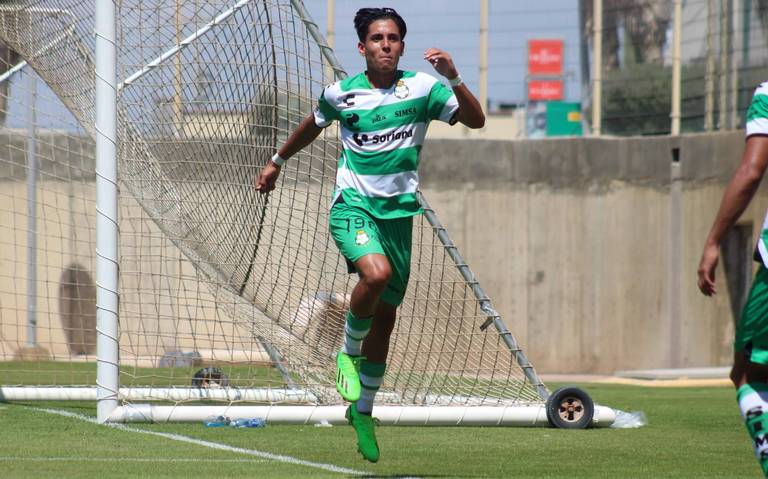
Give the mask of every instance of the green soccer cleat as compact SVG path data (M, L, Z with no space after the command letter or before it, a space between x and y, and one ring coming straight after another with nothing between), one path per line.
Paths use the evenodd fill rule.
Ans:
M362 455L364 459L372 463L377 463L380 453L375 434L375 420L372 416L358 412L354 403L347 408L345 415L348 421L353 427L357 435L358 450Z
M363 358L352 356L340 351L337 355L337 367L336 386L337 390L343 399L350 402L354 402L359 400L361 392L361 386L358 373L360 368L360 364Z

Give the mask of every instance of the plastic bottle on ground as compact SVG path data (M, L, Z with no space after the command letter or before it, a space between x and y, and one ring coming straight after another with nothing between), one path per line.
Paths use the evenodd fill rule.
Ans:
M231 422L230 424L232 427L243 428L262 428L266 426L266 421L261 418L240 418Z
M205 419L204 423L206 427L220 427L227 426L231 423L230 418L222 415L212 415Z

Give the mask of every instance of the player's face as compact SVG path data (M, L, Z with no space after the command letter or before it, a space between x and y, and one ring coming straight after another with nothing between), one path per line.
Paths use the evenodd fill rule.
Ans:
M390 19L383 19L372 22L369 26L365 42L359 42L358 47L359 53L365 57L368 70L383 73L395 71L397 67L404 50L404 43L401 38L399 29L396 23Z

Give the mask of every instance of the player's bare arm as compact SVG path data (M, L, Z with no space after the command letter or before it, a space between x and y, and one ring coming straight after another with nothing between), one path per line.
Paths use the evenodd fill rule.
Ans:
M279 150L278 154L282 159L286 160L315 140L322 130L315 123L313 114L309 114L298 126ZM282 167L270 160L262 169L255 185L257 191L263 193L267 193L273 190L280 173Z
M698 287L704 295L710 296L716 293L715 282L715 271L719 261L719 246L726 232L733 226L744 211L753 197L768 166L768 136L755 135L748 138L741 162L728 185L712 227L707 237L698 270Z
M485 123L485 117L481 105L463 81L455 86L452 85L453 91L459 104L459 108L456 114L456 120L468 127L473 129L482 128ZM447 52L437 48L428 48L424 54L424 59L430 63L439 74L450 80L456 79L460 75L451 57Z

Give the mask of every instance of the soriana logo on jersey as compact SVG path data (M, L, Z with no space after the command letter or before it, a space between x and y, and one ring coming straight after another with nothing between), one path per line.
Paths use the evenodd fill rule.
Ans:
M562 75L563 69L563 41L555 39L537 39L528 41L528 74L532 76L558 76Z

